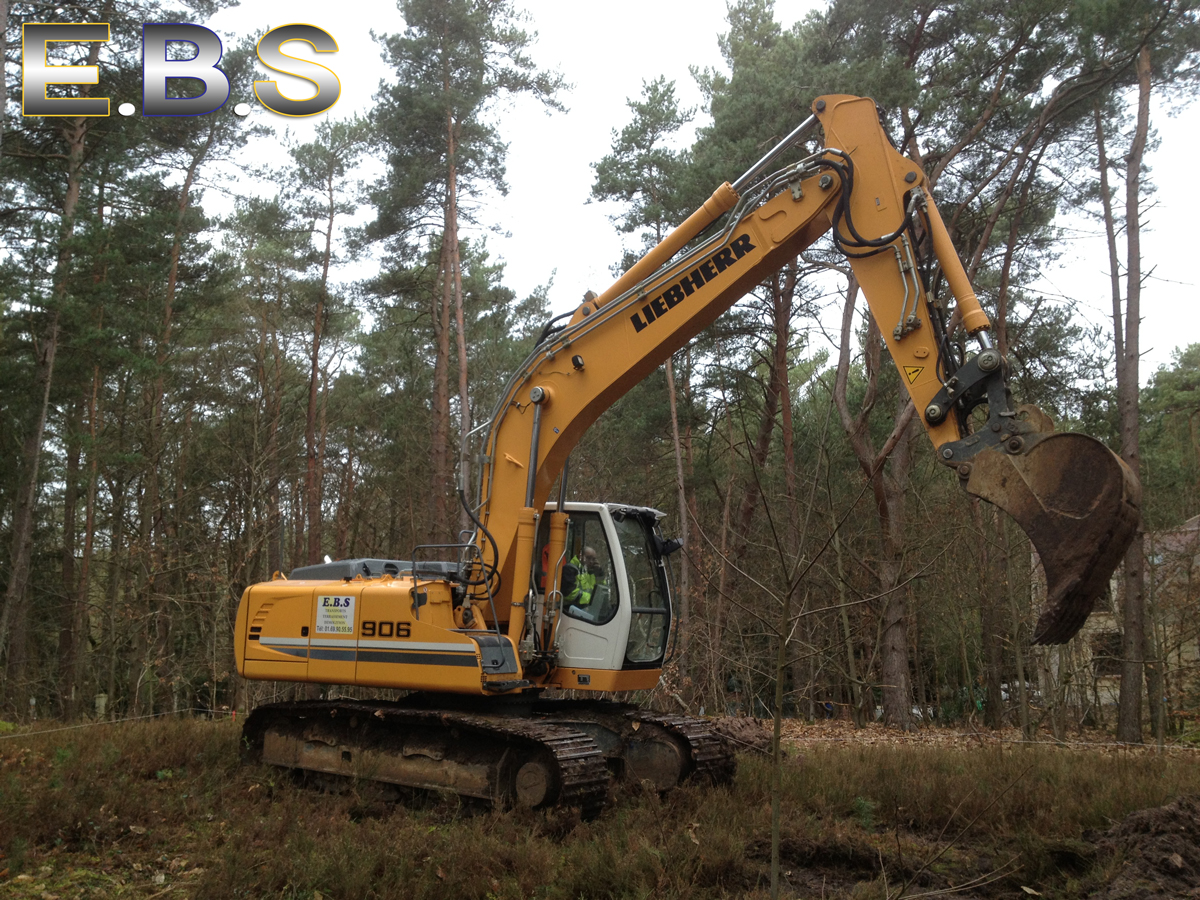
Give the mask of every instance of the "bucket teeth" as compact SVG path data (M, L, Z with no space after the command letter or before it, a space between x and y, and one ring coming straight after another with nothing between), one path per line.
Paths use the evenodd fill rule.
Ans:
M1140 514L1140 483L1128 467L1101 442L1085 435L1062 433L1042 435L1035 441L1027 439L1025 452L1011 455L999 450L985 450L974 457L966 490L1004 509L1028 535L1042 562L1047 582L1046 600L1032 639L1037 644L1061 644L1071 639L1082 627L1099 596L1103 595L1135 534Z

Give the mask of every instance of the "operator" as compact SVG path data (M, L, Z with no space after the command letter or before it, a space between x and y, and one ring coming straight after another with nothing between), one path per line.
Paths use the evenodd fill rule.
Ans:
M565 596L574 617L597 621L604 615L603 605L608 593L608 586L603 583L604 570L594 548L585 545L580 556L572 557L571 564L578 572L574 588Z

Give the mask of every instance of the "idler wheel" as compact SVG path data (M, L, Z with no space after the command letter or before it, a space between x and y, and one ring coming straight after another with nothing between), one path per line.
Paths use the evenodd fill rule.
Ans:
M517 805L532 808L540 806L553 799L555 792L555 780L553 771L544 759L534 759L526 762L517 769L514 779L514 794Z
M626 774L637 782L648 782L659 791L667 791L677 786L684 776L688 755L676 740L669 738L637 740L631 742L624 753L624 759Z

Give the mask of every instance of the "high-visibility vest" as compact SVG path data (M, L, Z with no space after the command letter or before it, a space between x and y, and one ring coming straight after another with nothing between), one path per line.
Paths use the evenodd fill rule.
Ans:
M581 566L578 556L572 558L571 563L578 571L575 588L567 598L568 602L581 606L588 606L591 602L597 580L596 576L588 572Z

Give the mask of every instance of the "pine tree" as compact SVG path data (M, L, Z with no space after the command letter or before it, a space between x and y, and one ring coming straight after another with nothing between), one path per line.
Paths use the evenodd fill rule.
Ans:
M396 245L412 244L440 231L437 294L432 318L435 336L432 439L433 479L431 502L435 538L452 530L448 501L451 492L450 341L452 331L456 334L461 428L459 464L463 476L467 474L466 435L471 426L459 232L460 221L471 221L471 210L463 206L487 186L504 193L504 158L506 147L493 120L496 103L504 98L527 93L551 109L562 109L556 94L565 87L560 76L539 70L527 54L537 35L521 29L522 17L508 0L401 0L399 5L408 26L404 33L382 37L386 55L398 78L380 92L374 121L389 155L389 173L372 197L381 214L368 233Z

